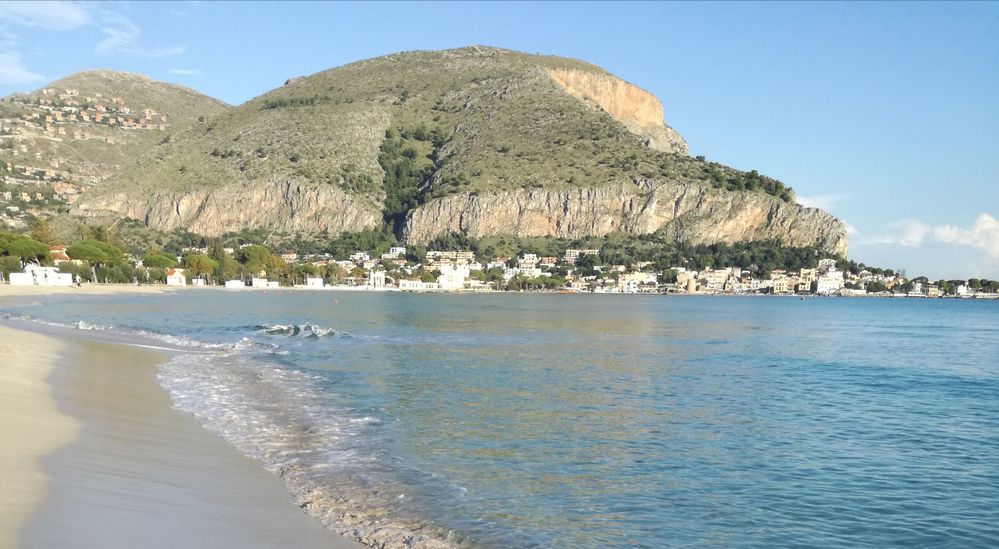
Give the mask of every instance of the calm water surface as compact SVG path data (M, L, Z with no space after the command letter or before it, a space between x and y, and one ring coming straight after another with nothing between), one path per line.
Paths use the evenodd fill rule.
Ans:
M507 547L816 546L999 546L999 302L904 300L515 295L425 295L282 292L227 292L204 290L157 296L48 298L38 306L7 307L6 312L83 327L171 335L192 349L163 366L159 377L179 407L193 413L235 445L279 474L314 516L329 519L349 512L360 523L377 520L383 535L413 532L459 545ZM363 533L376 528L366 523L354 527Z

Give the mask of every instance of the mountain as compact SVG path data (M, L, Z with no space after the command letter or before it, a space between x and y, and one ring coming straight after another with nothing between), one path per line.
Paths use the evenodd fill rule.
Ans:
M108 219L126 216L163 231L183 228L209 237L261 227L292 233L336 233L378 228L388 223L406 242L423 242L445 234L579 237L621 231L639 234L662 231L691 244L775 239L792 246L816 245L845 256L846 236L843 224L827 213L795 204L792 190L774 179L689 157L684 139L663 121L663 106L655 96L588 63L479 46L452 50L393 54L287 80L284 86L173 134L84 195L73 210L77 215Z
M183 87L155 81L143 75L103 70L95 70L73 74L32 92L12 94L0 100L0 173L3 177L4 202L15 200L18 208L44 212L57 210L76 200L80 192L116 175L123 166L141 157L151 148L202 120L228 108L224 103ZM16 219L9 219L8 224L16 224Z

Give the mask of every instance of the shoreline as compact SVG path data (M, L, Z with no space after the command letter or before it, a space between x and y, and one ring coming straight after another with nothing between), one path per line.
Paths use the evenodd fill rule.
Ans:
M169 396L156 379L157 366L169 358L169 350L155 350L119 341L103 341L68 329L26 326L19 322L0 324L0 349L17 358L0 369L0 410L4 419L0 442L6 447L0 473L9 496L3 499L0 521L0 547L50 547L87 546L119 549L134 547L232 547L267 548L287 547L355 549L365 546L328 530L295 505L282 480L202 426L196 417L173 408Z
M0 374L0 436L4 449L0 456L0 485L4 485L5 497L0 499L0 547L15 547L19 545L27 522L35 511L43 502L52 479L43 466L42 461L44 457L77 437L81 428L81 422L59 410L49 378L57 364L62 347L58 342L37 334L16 330L0 325L0 353L5 359Z
M980 301L999 300L999 294L984 294L972 296L926 296L883 294L849 295L802 294L717 293L699 292L695 293L677 292L666 293L638 292L519 291L473 290L450 291L446 290L420 290L378 289L329 286L320 288L299 286L270 288L226 288L222 286L169 286L157 284L139 286L129 283L117 284L88 284L81 287L37 286L24 286L0 284L0 305L4 298L57 295L73 295L158 294L210 290L237 293L324 292L352 294L365 293L385 293L419 295L468 295L499 294L522 295L528 294L551 295L599 295L677 297L748 297L771 298L832 298L855 299L881 299L898 300L902 299Z

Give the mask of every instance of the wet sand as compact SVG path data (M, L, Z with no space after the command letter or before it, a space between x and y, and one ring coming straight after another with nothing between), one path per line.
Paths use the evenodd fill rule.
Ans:
M60 547L143 548L192 547L301 548L358 548L363 546L328 531L298 508L280 480L200 425L194 417L174 409L155 378L156 366L167 354L118 344L90 341L70 336L32 333L0 327L0 349L16 358L0 366L0 409L3 418L0 444L4 449L0 480L5 487L0 524L0 547L56 548Z
M0 499L0 548L17 547L23 526L44 497L49 479L42 467L41 460L45 455L75 438L81 428L77 420L59 411L47 380L59 358L58 352L62 347L59 342L36 334L14 330L0 326L0 435L0 484L3 488L3 495Z

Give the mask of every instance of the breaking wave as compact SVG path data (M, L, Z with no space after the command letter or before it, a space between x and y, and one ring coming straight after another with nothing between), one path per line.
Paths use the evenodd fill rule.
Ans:
M202 424L269 470L279 475L300 507L332 531L374 547L426 549L467 548L477 546L472 540L427 518L420 511L420 500L442 501L466 497L466 489L447 483L433 474L404 466L384 449L384 426L397 421L381 409L351 410L330 389L339 383L334 374L302 368L289 361L288 345L265 340L273 336L312 338L354 337L344 332L311 324L233 326L224 332L241 338L233 342L209 342L128 327L82 321L59 322L3 313L0 317L41 324L60 329L86 331L103 340L128 344L158 342L174 355L158 369L157 378L176 408L196 416Z
M180 354L161 367L158 375L161 385L169 392L176 407L197 416L205 426L282 478L298 505L332 531L375 547L434 549L473 547L471 540L425 520L406 505L413 484L399 480L399 463L378 448L378 429L390 419L382 413L360 413L343 407L325 387L334 382L328 373L306 370L281 364L279 355L258 353L232 352L207 355ZM461 488L446 486L440 489L456 491L442 497L462 497Z
M266 324L257 326L256 330L267 334L276 336L299 337L309 337L318 338L330 336L335 337L352 337L348 333L339 331L332 328L323 327L308 323L302 324Z

